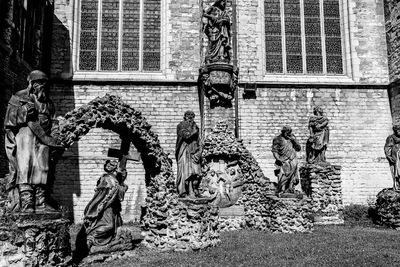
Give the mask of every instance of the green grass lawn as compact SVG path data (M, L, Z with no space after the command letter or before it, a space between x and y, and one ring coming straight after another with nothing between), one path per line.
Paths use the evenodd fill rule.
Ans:
M371 266L400 266L400 255L399 250L400 232L388 229L362 226L350 226L337 226L315 227L313 233L283 234L274 234L257 231L241 231L222 233L220 246L197 252L166 252L160 253L143 249L137 249L132 257L90 265L91 266L116 266L120 267L129 266L248 266Z

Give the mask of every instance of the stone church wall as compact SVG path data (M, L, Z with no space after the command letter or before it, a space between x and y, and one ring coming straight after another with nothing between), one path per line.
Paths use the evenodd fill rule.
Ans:
M322 105L330 121L331 141L327 154L328 160L342 166L342 182L344 204L357 203L367 204L382 188L390 186L391 180L387 162L384 157L383 146L386 137L391 131L391 117L387 90L388 74L382 1L343 1L345 13L344 27L348 36L346 43L346 74L342 77L271 77L263 72L262 38L263 28L262 1L238 0L238 11L239 93L239 115L240 137L258 161L266 176L273 180L274 161L270 149L273 137L277 135L282 125L287 124L292 126L303 147L300 161L305 162L304 145L308 136L307 122L314 105ZM191 109L196 113L196 122L200 125L199 103L196 81L200 63L199 32L200 11L197 0L182 1L174 0L163 1L163 8L167 8L163 14L167 16L164 36L163 53L165 61L163 71L165 79L121 79L117 81L109 81L112 77L71 80L74 67L73 48L77 41L73 38L73 28L79 26L72 22L76 1L58 0L55 4L55 14L52 56L53 98L57 105L59 116L95 98L108 93L120 95L129 105L140 110L159 136L162 147L174 158L176 127L186 110ZM118 137L106 131L97 129L92 131L66 153L57 168L58 178L53 188L60 201L73 210L75 221L80 223L86 203L93 196L95 184L102 171L102 166L108 147L118 147ZM123 213L125 221L139 220L140 208L145 196L142 164L129 162L128 190ZM230 110L206 110L206 129L210 129L218 118L233 120L234 113ZM257 85L255 97L243 97L243 90L248 83Z

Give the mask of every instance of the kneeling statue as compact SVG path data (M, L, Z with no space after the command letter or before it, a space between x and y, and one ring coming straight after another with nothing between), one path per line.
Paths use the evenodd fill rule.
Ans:
M93 246L104 246L109 244L117 235L117 231L118 227L122 226L122 219L120 214L121 210L121 203L128 188L124 183L127 174L125 170L118 169L118 162L107 160L104 166L104 169L106 173L101 176L97 183L94 196L85 208L84 215L84 226L87 237L87 243L89 248Z

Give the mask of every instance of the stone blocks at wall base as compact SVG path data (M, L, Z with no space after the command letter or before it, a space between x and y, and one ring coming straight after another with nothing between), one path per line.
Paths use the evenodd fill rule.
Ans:
M41 215L37 214L28 214L26 215L3 215L0 219L0 266L68 266L71 262L71 252L68 227L71 221L61 218L60 214L45 214Z
M316 224L340 224L344 223L343 216L342 191L341 186L341 166L337 165L332 165L327 163L322 165L314 164L306 164L300 168L302 190L312 199L314 222Z
M376 223L382 225L399 230L400 228L400 192L396 191L391 188L386 188L381 191L377 194L376 205L375 204L376 210Z
M219 244L220 240L218 216L218 207L204 203L196 203L196 201L182 200L177 200L170 204L170 209L165 211L164 215L158 217L158 219L153 217L147 216L145 217L143 234L145 239L141 242L148 248L164 251L168 250L181 251L197 250L215 246Z

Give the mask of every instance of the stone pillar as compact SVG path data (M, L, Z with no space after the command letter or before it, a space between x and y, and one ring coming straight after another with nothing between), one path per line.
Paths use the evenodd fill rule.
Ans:
M316 224L341 224L344 222L342 213L343 209L341 183L341 166L328 164L324 165L310 164L306 164L300 168L300 172L302 189L312 200L313 204L314 219Z

